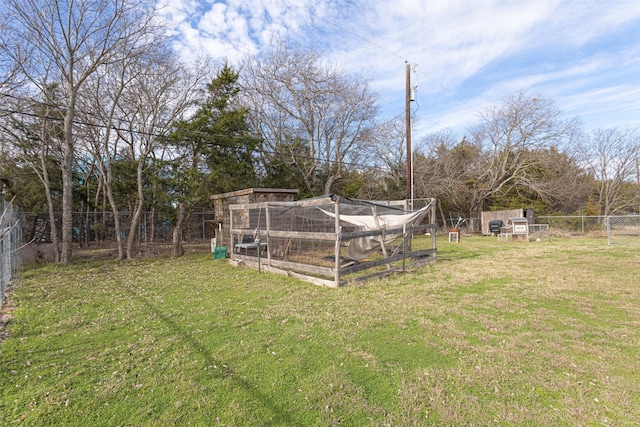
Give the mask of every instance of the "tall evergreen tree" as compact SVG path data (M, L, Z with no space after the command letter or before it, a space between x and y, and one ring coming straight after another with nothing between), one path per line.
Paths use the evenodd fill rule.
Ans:
M227 192L253 186L257 181L255 169L255 152L259 142L251 133L247 118L247 109L237 104L236 98L240 90L238 82L239 73L226 63L206 88L208 96L190 119L177 122L171 136L172 141L181 152L183 160L188 159L192 167L207 173L209 186L208 191L214 193Z
M226 62L217 75L206 87L207 97L190 119L176 122L170 138L179 155L171 169L175 175L175 194L177 206L177 213L173 239L174 248L173 253L175 257L183 254L180 246L182 223L191 210L196 206L205 204L209 195L255 186L257 179L255 168L255 155L259 140L252 136L247 119L247 109L238 105L236 99L240 89L237 83L239 74Z

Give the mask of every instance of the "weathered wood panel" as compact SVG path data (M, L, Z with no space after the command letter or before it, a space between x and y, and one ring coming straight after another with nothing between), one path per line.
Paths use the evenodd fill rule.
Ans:
M509 218L518 217L523 217L524 215L523 209L514 209L510 210L492 211L487 211L481 212L481 231L483 235L490 235L489 228L489 222L495 220L502 220L505 225L507 224Z
M371 268L383 265L385 265L390 262L394 262L404 260L411 260L431 255L436 253L436 249L428 249L424 250L416 251L404 254L399 254L391 257L378 259L379 260L369 261L364 262L348 267L344 268L341 270L344 275L351 274Z

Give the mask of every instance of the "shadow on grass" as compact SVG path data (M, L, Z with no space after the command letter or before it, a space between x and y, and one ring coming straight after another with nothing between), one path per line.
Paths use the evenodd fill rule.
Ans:
M458 261L462 259L469 259L481 257L483 254L476 252L469 252L445 250L438 248L437 257L437 262L445 262L443 263Z
M215 365L226 366L228 367L218 375L221 378L229 379L233 381L268 409L274 414L274 418L268 422L260 421L259 425L282 425L299 426L304 424L299 420L297 420L283 408L273 402L270 398L256 390L251 384L235 375L231 364L227 362L223 362L212 357L208 349L199 343L188 330L186 330L146 299L128 288L124 288L131 296L141 302L148 310L154 314L160 319L174 332L176 337L192 348L197 352L206 360L207 366Z

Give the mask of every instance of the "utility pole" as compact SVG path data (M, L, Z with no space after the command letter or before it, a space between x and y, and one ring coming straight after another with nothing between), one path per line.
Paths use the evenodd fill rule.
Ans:
M411 129L411 113L410 109L411 95L410 72L410 64L406 61L406 103L405 107L406 119L406 170L407 181L406 198L411 201L411 209L413 209L413 179L412 156Z

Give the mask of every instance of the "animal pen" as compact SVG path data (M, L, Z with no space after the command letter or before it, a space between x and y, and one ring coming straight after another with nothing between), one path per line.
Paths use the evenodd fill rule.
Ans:
M229 205L230 242L232 251L231 262L285 274L325 286L338 287L352 280L363 280L404 270L436 260L435 199L429 199L425 206L414 211L408 209L408 201L369 202L330 195L292 202L273 201Z

